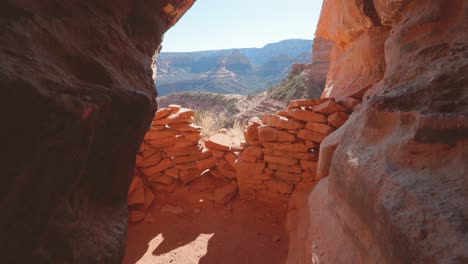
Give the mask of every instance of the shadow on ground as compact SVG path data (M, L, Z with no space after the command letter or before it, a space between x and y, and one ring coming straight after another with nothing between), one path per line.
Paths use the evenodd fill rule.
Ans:
M154 222L130 225L128 231L127 250L124 263L162 263L191 264L195 263L208 264L247 264L251 263L260 264L264 263L273 264L285 262L288 251L288 241L284 226L284 212L251 202L236 200L227 205L217 205L208 200L202 188L192 187L180 191L170 197L158 198L150 211Z

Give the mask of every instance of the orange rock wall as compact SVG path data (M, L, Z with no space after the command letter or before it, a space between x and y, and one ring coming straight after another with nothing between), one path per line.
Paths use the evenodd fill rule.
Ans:
M360 101L351 99L344 100L339 104L332 99L316 99L291 101L289 107L284 111L273 114L263 115L261 122L252 122L244 132L246 142L244 150L240 153L239 158L235 165L240 196L242 199L259 200L271 203L287 203L295 187L302 182L317 180L316 174L318 154L320 144L327 136L346 122L348 115Z
M229 186L236 187L226 189L235 195L237 188L235 170L233 166L237 159L237 154L240 149L239 142L223 134L217 134L204 141L200 139L201 128L193 124L194 111L177 105L169 105L169 107L160 109L156 112L150 129L146 134L136 158L136 167L132 183L128 192L129 222L138 222L144 220L151 222L152 218L148 211L154 200L155 196L160 193L170 193L185 186L200 177L211 177L223 179L229 182ZM224 198L219 201L215 198L215 202L227 202Z
M330 63L332 46L332 42L324 38L320 37L315 37L314 40L312 50L312 61L309 68L310 70L309 76L311 83L311 92L308 94L321 94L325 86L329 69Z
M317 180L316 175L319 145L325 137L345 123L355 106L360 103L357 99L347 98L337 103L331 98L291 101L289 106L285 111L264 115L261 121L251 123L244 132L246 140L242 145L235 139L227 135L221 130L215 135L204 139L200 138L201 128L193 124L194 111L177 105L172 105L157 111L136 157L136 167L133 180L128 193L129 222L138 222L143 220L152 221L151 216L147 213L156 195L160 193L170 193L201 177L224 179L230 183L229 191L235 193L239 187L240 198L248 200L257 200L281 206L287 204L294 189L300 182ZM222 199L224 203L229 201Z
M468 1L421 0L409 1L363 1L325 0L316 34L333 42L331 61L324 97L332 96L338 99L347 96L364 99L362 105L356 109L343 127L330 135L322 142L317 173L322 179L309 197L308 206L310 222L301 229L308 234L306 251L303 256L291 256L289 264L300 258L305 263L462 263L468 259L468 233L465 226L468 221L467 149L468 137L468 30Z
M374 7L372 1L360 1L359 4L343 0L324 1L321 16L317 28L316 35L324 38L332 42L331 60L330 67L323 96L328 97L334 97L349 96L357 98L362 98L363 94L373 85L382 79L385 69L384 43L389 33L390 28L382 25L380 19L377 15Z
M305 80L306 90L306 94L312 98L317 97L323 93L325 84L326 84L327 76L330 64L330 60L332 47L332 42L325 39L321 37L315 37L313 42L311 63L303 64L293 64L291 70L290 75L298 75L302 73L306 74L307 78Z

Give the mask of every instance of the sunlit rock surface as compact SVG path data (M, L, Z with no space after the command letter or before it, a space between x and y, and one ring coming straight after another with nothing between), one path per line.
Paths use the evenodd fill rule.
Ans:
M318 175L325 176L318 184L309 198L310 219L308 250L306 254L310 263L464 263L468 261L468 184L468 153L466 148L468 141L468 34L468 1L421 0L411 1L350 1L326 0L316 34L334 42L325 95L339 99L344 96L364 97L363 104L356 109L344 126L325 139L321 146Z

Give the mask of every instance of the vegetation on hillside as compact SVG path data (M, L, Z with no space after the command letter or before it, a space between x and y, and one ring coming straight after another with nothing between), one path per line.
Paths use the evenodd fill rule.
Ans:
M223 128L238 128L242 132L242 125L246 123L249 119L255 116L259 117L264 114L269 113L273 113L285 108L291 100L320 97L321 91L315 92L316 94L311 94L310 70L306 65L304 69L290 74L282 81L277 85L271 87L265 92L251 94L246 96L242 95L233 95L204 92L187 92L175 93L158 99L161 107L166 107L170 104L178 104L195 110L196 114L195 119L196 124L202 126L204 130L204 134L209 134Z
M308 75L308 71L306 70L298 74L292 74L288 75L288 77L283 80L278 84L271 87L267 91L269 98L279 101L284 102L286 106L289 102L289 101L293 100L310 98L312 96L307 93L307 88L310 82Z
M193 102L197 102L200 104L205 104L205 103L210 105L212 110L222 111L223 110L233 115L239 113L239 109L235 106L239 99L227 97L223 94L204 92L184 92L178 94L178 100L177 104L183 105L187 107L194 108L199 108L196 106L192 106Z
M293 39L267 45L262 48L232 49L225 50L172 53L161 52L158 60L157 71L157 87L160 95L166 95L177 92L192 91L199 91L232 94L246 94L264 91L270 86L279 82L287 76L292 64L309 62L312 55L310 49L313 40L297 40Z
M206 138L215 134L221 129L227 129L226 133L232 137L236 138L243 142L244 138L243 132L244 126L239 122L235 121L233 122L231 117L223 113L219 114L205 110L195 109L194 124L201 126L202 130L201 134L202 138Z

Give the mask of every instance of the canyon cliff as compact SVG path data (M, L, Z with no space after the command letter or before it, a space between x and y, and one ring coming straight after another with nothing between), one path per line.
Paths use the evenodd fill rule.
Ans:
M320 180L308 200L310 223L301 227L310 232L307 238L306 256L294 256L288 263L325 263L466 263L468 259L468 184L468 153L466 148L468 141L468 28L468 2L435 0L393 1L380 0L362 1L325 0L316 34L333 42L330 65L324 97L342 98L348 96L364 100L361 106L357 107L345 125L325 139L321 146L318 173Z
M209 168L214 176L229 178L230 183L217 192L220 205L238 196L256 200L260 197L289 204L287 226L291 238L287 263L466 263L468 259L468 154L466 146L468 142L468 2L461 0L325 0L316 34L321 40L315 42L313 65L296 66L296 70L312 69L309 77L317 83L325 83L322 99L292 101L286 110L263 116L261 121L251 123L245 132L247 144L222 144L219 135L204 144L211 152L199 152L199 128L192 125L193 111L174 106L157 113L156 92L151 77L155 51L159 50L163 35L195 1L191 0L87 1L44 1L39 4L28 1L7 1L0 4L0 56L1 116L4 123L0 138L3 146L0 203L0 259L5 263L119 263L123 259L127 226L127 194L133 176L144 177L134 173L136 157L159 170L139 164L149 176L156 171L153 181L157 187L172 181L174 171L188 184L197 180L185 171ZM195 148L195 158L174 148L178 142ZM129 198L145 189L140 178L134 179ZM129 200L136 209L148 209L145 195L142 201ZM139 149L147 131L147 139L153 146ZM164 168L155 163L154 153L164 161ZM172 141L165 146L163 133L169 134ZM130 220L142 220L143 213L138 213ZM186 140L177 141L183 133ZM276 236L272 239L276 244L280 238ZM148 193L152 203L155 195ZM142 155L149 150L153 155Z
M291 100L314 98L318 98L323 93L329 68L332 42L320 37L316 37L313 41L312 52L308 52L313 56L304 59L305 63L300 63L288 64L284 68L291 68L289 74L279 83L271 87L266 91L247 95L235 94L223 94L204 92L179 92L157 97L160 107L167 107L171 104L176 104L189 107L194 109L198 112L209 112L215 115L225 115L230 117L226 122L219 122L226 127L232 127L235 122L245 126L247 121L254 117L260 117L265 114L270 114L278 111L286 107ZM272 54L280 52L286 52L276 48L272 50ZM290 42L285 40L282 44L276 46L284 48L285 43ZM291 48L298 48L293 45L287 45ZM267 57L262 54L259 58ZM158 85L159 92L162 85ZM158 81L161 76L158 73ZM158 71L163 71L161 70L158 65Z
M136 153L156 110L156 92L152 78L152 57L160 45L164 32L171 27L192 4L194 0L120 1L28 1L3 1L0 5L0 56L1 118L4 123L0 137L4 153L1 159L0 216L0 258L3 263L119 263L124 253L127 224L127 193L133 174Z
M263 91L272 85L277 83L287 76L292 64L310 62L312 41L299 39L290 39L268 44L261 48L247 48L186 52L166 52L162 51L157 61L157 78L156 82L159 95L163 96L183 92L211 92L225 94L250 94Z

